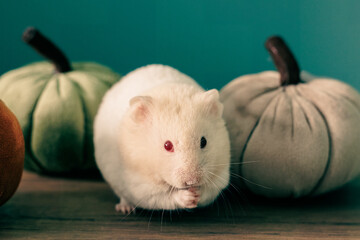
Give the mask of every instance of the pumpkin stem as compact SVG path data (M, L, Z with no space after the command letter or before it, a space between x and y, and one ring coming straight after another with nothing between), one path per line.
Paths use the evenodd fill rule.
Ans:
M266 49L268 50L273 60L275 65L279 72L281 77L280 79L281 83L281 86L284 86L292 84L297 84L301 82L300 77L300 71L297 62L292 53L282 38L278 36L273 36L268 38L265 44Z
M72 69L68 60L61 50L56 46L51 41L41 34L38 30L33 27L28 27L24 32L22 37L23 41L30 45L32 47L40 54L52 62L55 66L57 72L64 73L72 70Z

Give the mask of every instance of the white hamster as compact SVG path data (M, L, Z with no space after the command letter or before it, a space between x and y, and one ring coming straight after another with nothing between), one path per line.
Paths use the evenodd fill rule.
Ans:
M104 178L109 184L120 199L120 203L116 205L116 210L125 213L130 213L137 207L148 209L173 209L194 208L198 206L205 206L213 202L223 189L229 184L230 148L229 136L222 118L223 107L219 100L219 94L217 90L204 91L192 78L171 67L162 65L150 65L136 69L126 75L107 92L101 104L95 119L94 130L95 155L97 164Z

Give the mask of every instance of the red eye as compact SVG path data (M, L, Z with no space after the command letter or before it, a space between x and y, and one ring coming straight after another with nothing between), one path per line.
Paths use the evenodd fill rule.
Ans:
M164 144L164 147L167 151L171 152L175 152L174 151L173 145L171 141L167 140Z

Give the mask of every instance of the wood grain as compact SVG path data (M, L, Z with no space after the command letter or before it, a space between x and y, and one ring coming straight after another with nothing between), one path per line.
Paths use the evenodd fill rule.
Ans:
M247 193L238 194L235 190L228 192L225 196L208 208L191 211L155 212L138 210L135 215L125 216L115 212L114 207L117 200L108 186L102 180L76 180L46 177L25 172L19 188L13 198L0 208L0 239L197 239L201 238L208 239L360 239L360 177L340 190L319 197L294 201L273 201L266 199L258 198Z

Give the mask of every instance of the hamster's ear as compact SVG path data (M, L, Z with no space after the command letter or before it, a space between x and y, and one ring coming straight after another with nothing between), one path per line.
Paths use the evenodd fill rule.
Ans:
M150 115L150 108L152 104L152 98L149 96L137 96L130 99L129 105L130 103L131 118L136 122L142 122L147 119Z
M214 89L213 89L203 93L203 99L205 106L205 111L212 116L221 117L223 112L223 106L221 102L219 100L219 94L218 90Z

